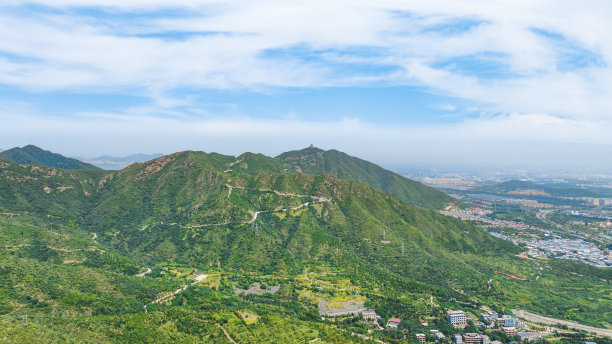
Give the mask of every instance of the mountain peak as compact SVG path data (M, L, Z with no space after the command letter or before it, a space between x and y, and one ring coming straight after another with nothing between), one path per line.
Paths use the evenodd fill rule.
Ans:
M286 152L279 155L275 158L284 159L295 159L319 153L321 153L325 152L324 150L313 146L314 145L310 145L310 146L300 150L295 150Z
M291 151L281 154L275 158L284 163L286 169L314 175L330 174L343 179L361 182L388 193L409 204L429 208L440 209L455 201L451 197L439 191L385 169L376 164L350 155L334 149L326 151L313 146L304 149Z

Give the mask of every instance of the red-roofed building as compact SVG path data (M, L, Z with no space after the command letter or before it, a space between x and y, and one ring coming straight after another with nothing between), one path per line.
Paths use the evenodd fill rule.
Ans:
M399 318L391 318L388 320L387 327L397 328L401 322L401 319Z

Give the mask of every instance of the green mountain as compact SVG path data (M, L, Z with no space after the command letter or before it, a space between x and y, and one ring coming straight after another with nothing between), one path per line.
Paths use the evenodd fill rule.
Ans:
M499 310L514 307L600 326L612 323L609 271L573 262L557 260L540 261L517 256L523 249L491 236L472 225L405 202L368 185L326 174L289 173L290 163L250 153L237 158L199 152L183 152L132 165L120 171L73 171L0 162L0 336L14 342L37 339L48 342L173 342L250 343L269 342L298 343L316 340L333 343L365 341L349 333L367 334L367 326L352 318L336 323L320 320L319 311L330 305L332 311L350 302L375 309L385 320L394 316L404 318L403 327L412 331L425 331L420 319L425 318L447 334L452 332L443 316L445 308L477 309L481 303ZM372 335L391 343L401 339L401 332L379 331ZM24 315L30 315L30 326L24 323ZM253 290L247 295L239 290Z
M58 154L47 151L33 145L28 145L21 148L17 147L1 152L0 153L0 159L4 159L18 163L25 164L42 166L59 168L71 170L86 169L99 169L98 167L72 158L68 158Z
M361 182L388 193L409 204L434 209L441 209L451 204L457 204L454 199L442 192L401 176L372 163L335 150L324 151L317 148L308 148L301 150L287 152L273 158L261 154L245 153L236 158L213 153L210 154L211 160L214 156L222 162L215 165L214 170L254 175L264 172L271 172L289 174L299 172L314 175L330 174L343 179ZM0 153L0 159L6 159L18 163L67 169L100 169L96 166L44 150L31 145L20 148L14 148Z
M442 192L392 172L370 162L354 157L333 149L326 151L313 147L281 154L277 158L287 165L300 172L315 175L330 174L343 179L361 182L388 193L409 204L434 209L441 209L454 202L453 198Z
M370 162L357 158L336 150L325 151L315 147L305 148L305 149L286 152L273 159L261 154L247 153L240 156L227 168L233 172L256 175L262 172L291 173L297 172L312 175L320 175L327 174L348 180L361 182L390 194L409 204L432 209L442 209L450 204L458 204L453 198L442 192L392 172Z

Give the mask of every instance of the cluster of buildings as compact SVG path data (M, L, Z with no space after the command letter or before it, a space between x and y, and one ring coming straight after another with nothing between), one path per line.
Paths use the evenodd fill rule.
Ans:
M487 335L483 335L476 333L465 333L463 336L459 334L457 334L453 335L453 342L457 344L489 344L491 343L489 338Z
M430 335L434 338L435 342L445 341L446 337L443 333L442 333L437 330L434 329L430 330ZM416 340L421 343L425 343L427 338L425 334L421 333L419 333L415 335Z
M481 314L482 321L475 322L477 325L488 328L494 328L498 326L505 334L510 336L519 334L518 328L524 328L525 326L523 321L510 315L502 315L501 317L496 313L487 311ZM453 342L457 344L489 344L490 341L488 336L475 333L467 333L463 335L457 334L453 335ZM464 328L467 324L467 318L463 310L449 310L447 313L447 320L456 328Z
M495 195L485 194L469 194L468 196L475 199L491 203L500 202L505 202L505 203L518 205L531 208L553 208L554 206L550 204L541 203L535 200L516 198L504 197Z
M568 199L585 202L585 203L597 206L607 206L612 205L612 198L603 198L583 197L564 197L562 198Z
M362 318L365 322L370 323L379 324L378 322L381 317L382 316L377 315L374 309L365 309L361 311ZM402 320L400 318L392 317L387 322L386 327L389 328L393 328L397 329Z
M488 328L492 328L496 326L496 325L500 326L501 330L508 335L514 335L518 333L518 328L524 328L525 326L524 322L517 318L510 315L502 315L500 318L497 313L488 311L481 314L482 319L486 322L485 326Z
M546 230L540 227L529 225L523 223L506 220L492 219L487 217L487 214L493 213L489 210L478 208L472 208L474 209L454 210L445 210L439 211L440 214L457 218L467 221L474 221L484 223L477 227L487 228L505 227L523 229L534 230L542 232L549 235L553 232Z
M480 318L473 323L479 327L503 332L508 336L518 336L522 339L527 340L531 340L539 338L550 333L535 333L527 332L527 327L523 321L511 315L501 315L489 310L482 313ZM456 344L503 344L498 341L491 341L488 335L470 332L462 334L454 334L448 339L445 334L435 329L431 329L428 336L424 333L416 333L414 337L418 343L424 343L432 341L444 343L448 340ZM448 310L446 316L447 321L455 328L466 328L468 317L464 311L460 310ZM377 324L379 330L385 329L379 326L378 321L382 318L372 309L364 309L361 313L362 317L365 322ZM402 321L400 318L392 317L387 321L386 328L393 329L398 329ZM404 328L403 332L410 332Z
M473 181L455 177L447 177L431 178L427 177L420 179L422 183L427 185L442 188L449 188L463 190L469 189L479 185Z
M479 208L470 208L472 209L450 210L443 210L439 212L444 215L453 217L468 221L482 221L483 217L486 219L486 215L493 212L490 210Z
M530 250L529 255L533 257L548 257L553 256L557 258L574 260L600 267L612 266L612 258L609 252L600 250L592 243L579 239L553 239L549 240L533 240L525 244Z

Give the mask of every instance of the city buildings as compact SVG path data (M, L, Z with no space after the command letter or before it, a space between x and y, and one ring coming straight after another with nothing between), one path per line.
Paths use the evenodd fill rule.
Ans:
M593 243L578 239L552 239L550 240L534 240L526 243L526 245L530 250L529 255L533 257L544 256L544 257L553 256L557 258L573 260L600 267L605 267L611 265L608 261L608 257Z

